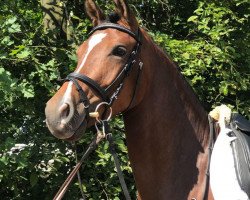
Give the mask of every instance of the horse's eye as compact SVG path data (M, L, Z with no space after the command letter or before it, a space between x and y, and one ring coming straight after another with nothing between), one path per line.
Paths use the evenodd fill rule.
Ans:
M113 55L121 57L125 55L126 53L127 52L125 47L121 46L118 46L114 48L112 53Z

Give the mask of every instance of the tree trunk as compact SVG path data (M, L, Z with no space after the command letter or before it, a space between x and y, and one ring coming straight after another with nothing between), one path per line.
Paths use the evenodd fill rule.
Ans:
M69 18L67 14L65 4L63 1L59 0L41 0L41 6L44 13L44 15L43 22L45 31L49 31L49 30L53 31L53 39L58 39L58 38L70 40L72 35L72 31L71 33L69 26L70 28Z

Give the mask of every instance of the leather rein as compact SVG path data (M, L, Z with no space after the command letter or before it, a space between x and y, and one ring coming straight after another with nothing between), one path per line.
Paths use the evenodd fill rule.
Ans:
M210 166L212 153L216 137L215 125L213 120L211 116L209 115L208 114L209 131L209 135L208 152L208 160L206 169L205 178L205 183L204 181L202 196L201 200L206 200L208 196L209 190L210 172ZM198 199L193 197L191 200L198 200Z
M117 76L109 86L105 88L103 88L94 80L85 75L78 73L73 72L68 75L63 81L72 81L76 88L79 94L80 98L80 103L83 103L84 107L86 111L87 121L90 116L89 110L90 102L86 94L78 82L79 81L85 84L95 91L97 95L101 98L102 102L96 107L95 113L98 113L98 116L96 116L96 122L95 126L97 130L96 137L92 141L84 154L70 174L68 176L53 199L54 200L58 200L62 199L70 184L73 180L77 173L82 196L83 199L86 199L82 191L80 173L79 171L82 164L88 157L97 147L101 140L106 138L109 144L109 151L113 157L119 180L126 200L131 200L122 172L119 162L117 154L116 154L114 141L112 135L110 131L108 122L112 114L112 109L111 107L113 103L118 97L123 87L124 82L126 77L128 77L136 61L141 44L141 35L139 27L136 34L130 30L118 24L114 23L103 23L93 28L89 35L92 35L95 31L109 29L115 29L128 34L135 39L136 43L131 53L128 58L127 62ZM139 84L140 77L142 70L143 64L140 60L139 64L133 95L128 106L124 112L128 110L132 105L136 95L137 87ZM100 120L98 111L100 105L105 105L109 107L110 111L110 114L106 120ZM106 114L106 106L104 114ZM111 97L108 95L112 93ZM114 89L115 85L117 87Z

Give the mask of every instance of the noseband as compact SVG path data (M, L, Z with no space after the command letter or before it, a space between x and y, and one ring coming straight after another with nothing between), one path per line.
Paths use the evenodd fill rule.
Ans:
M138 30L136 34L134 33L130 30L118 24L112 23L103 23L93 28L89 35L92 35L95 31L109 29L109 28L118 30L120 31L128 34L136 40L136 43L126 63L121 71L109 86L105 88L103 88L94 80L85 75L79 73L75 73L75 72L69 74L65 79L65 81L72 81L76 87L76 88L79 93L80 97L80 101L84 106L86 110L87 116L89 115L89 110L88 110L90 103L88 98L86 94L81 87L78 82L79 81L86 84L87 85L96 92L98 96L102 99L102 101L107 103L110 107L114 101L118 96L123 86L124 81L125 79L129 74L131 70L133 65L136 61L136 57L139 51L141 44L141 35L139 27ZM134 99L135 93L136 88L142 67L142 63L138 64L140 65L137 77L136 84L134 91L133 96L127 109L126 110L130 107L131 104ZM113 88L114 85L117 85L116 89ZM110 97L109 94L111 94L111 89L113 93Z

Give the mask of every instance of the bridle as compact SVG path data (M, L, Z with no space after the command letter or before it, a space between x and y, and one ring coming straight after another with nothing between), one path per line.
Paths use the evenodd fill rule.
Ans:
M136 43L131 52L126 63L122 69L117 76L107 88L103 88L94 80L85 75L75 72L71 73L66 77L64 81L72 81L76 88L79 94L80 98L80 103L83 103L86 113L86 117L89 118L89 110L90 102L86 94L78 82L80 81L88 86L95 91L97 95L101 98L102 102L95 108L97 112L100 105L107 105L111 110L110 114L108 118L110 118L112 114L112 110L111 107L113 103L118 97L123 87L126 76L127 78L132 70L133 66L136 62L136 58L140 49L141 43L141 35L139 27L136 34L130 30L118 24L114 23L103 23L93 28L89 35L92 35L95 31L107 29L115 29L128 34L135 39ZM84 161L90 154L90 153L96 149L98 144L102 139L106 138L109 143L110 152L114 160L115 165L120 183L126 200L131 200L122 172L115 150L112 135L109 130L109 125L107 119L98 119L96 116L96 124L97 134L78 163L60 188L53 200L60 200L63 196L70 184L76 174L78 175L79 184L81 185L81 180L79 170L81 166ZM140 61L134 89L131 100L127 107L123 112L126 112L132 105L136 95L137 88L139 84L140 77L143 65L144 64ZM97 123L102 127L102 132L98 127ZM85 197L82 190L81 191L83 199L85 199ZM113 94L110 97L109 94ZM105 108L104 115L106 111Z
M76 87L77 90L80 96L80 102L84 105L86 112L86 116L89 117L89 109L90 103L88 98L86 94L78 82L78 80L87 85L96 92L96 94L100 97L102 101L107 103L108 106L112 106L113 102L118 96L123 86L125 78L129 76L133 66L136 62L136 58L140 49L141 43L141 35L139 27L136 34L132 31L125 27L115 23L103 23L93 28L93 29L89 34L89 36L95 32L99 30L111 29L115 29L120 31L126 33L135 39L136 43L130 54L126 63L120 72L117 76L109 86L105 88L103 88L94 80L85 75L78 73L74 72L69 74L65 79L65 81L72 81ZM139 67L134 90L133 95L129 104L126 110L131 106L135 98L136 91L142 69L143 63L139 61ZM115 84L117 86L115 90L114 88ZM110 97L111 91L113 93Z

